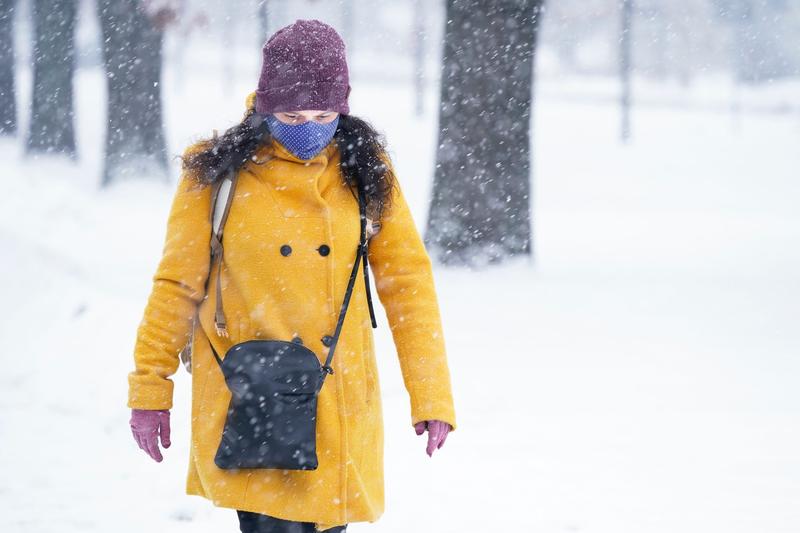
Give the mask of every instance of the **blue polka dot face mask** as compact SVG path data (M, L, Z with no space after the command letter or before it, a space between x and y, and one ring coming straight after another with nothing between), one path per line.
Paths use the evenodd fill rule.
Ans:
M307 120L303 123L294 125L283 123L270 112L266 118L270 133L293 154L304 160L311 159L330 143L336 130L340 115L330 122L325 124L321 124L311 120Z

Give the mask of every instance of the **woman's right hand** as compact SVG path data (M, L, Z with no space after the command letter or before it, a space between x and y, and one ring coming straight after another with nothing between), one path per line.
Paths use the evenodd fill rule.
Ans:
M133 435L138 445L142 449L156 461L160 463L163 459L158 444L158 439L160 434L161 443L164 448L170 447L170 410L154 410L132 409L130 424Z

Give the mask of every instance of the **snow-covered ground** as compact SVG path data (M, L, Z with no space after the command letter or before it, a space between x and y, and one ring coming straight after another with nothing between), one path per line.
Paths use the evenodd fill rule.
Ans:
M520 259L482 272L436 267L459 427L430 459L410 425L407 399L383 312L376 331L386 428L386 512L376 524L352 523L350 531L454 533L493 531L624 533L800 532L800 213L800 116L796 113L724 113L724 103L706 110L709 94L728 94L730 88L713 79L685 106L655 106L660 94L639 85L648 106L634 111L632 143L618 144L618 111L609 99L562 98L577 81L544 80L534 113L535 264ZM159 465L144 454L131 437L125 404L134 338L159 256L179 161L174 161L172 183L133 181L99 191L105 90L99 72L81 70L76 79L80 162L24 161L20 142L0 142L0 224L2 312L0 316L0 532L216 532L238 530L235 512L183 493L188 458L190 378L181 367L174 377L173 444ZM414 118L410 85L381 85L354 78L351 109L385 131L420 230L424 227L436 142L435 87L429 87L426 116ZM179 86L167 73L165 99L170 154L179 154L189 141L239 121L250 84L235 83L227 94L217 76L196 74ZM29 76L21 76L20 95L28 94Z

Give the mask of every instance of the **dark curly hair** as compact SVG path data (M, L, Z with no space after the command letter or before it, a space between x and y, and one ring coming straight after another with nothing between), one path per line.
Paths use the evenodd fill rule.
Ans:
M386 148L385 136L374 129L367 121L349 114L340 114L334 137L340 156L340 172L355 198L358 184L362 184L366 199L368 216L374 221L378 221L391 203L392 193L396 180ZM232 167L236 172L263 145L270 145L272 139L264 116L256 112L253 107L249 107L242 121L226 130L222 135L217 135L216 130L211 138L198 141L181 156L183 170L188 172L202 186L210 185L223 177Z

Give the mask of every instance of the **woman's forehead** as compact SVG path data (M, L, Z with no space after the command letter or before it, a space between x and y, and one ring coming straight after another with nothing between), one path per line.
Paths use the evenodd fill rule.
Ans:
M316 114L320 114L324 113L333 112L333 110L293 110L289 111L281 111L279 112L288 113L295 113Z

